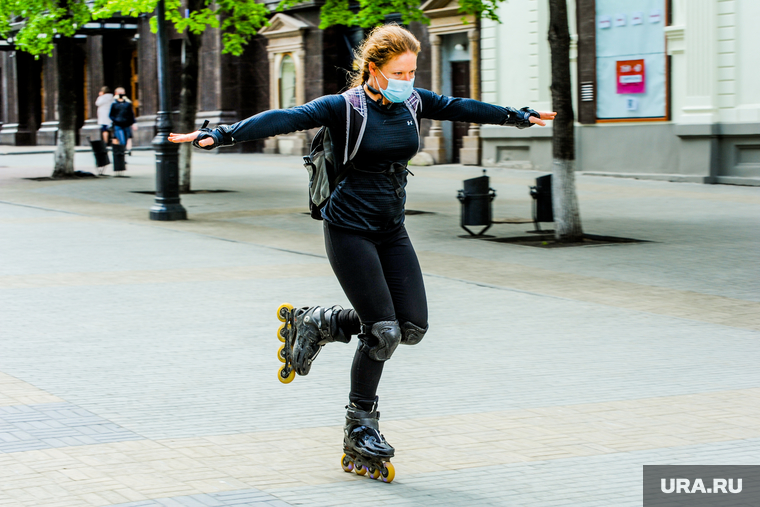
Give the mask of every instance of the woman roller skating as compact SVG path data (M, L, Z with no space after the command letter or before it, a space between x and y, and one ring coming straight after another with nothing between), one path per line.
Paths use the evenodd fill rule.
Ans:
M307 375L321 347L332 341L347 343L354 334L360 339L351 368L351 385L344 432L343 469L391 482L395 474L390 461L395 451L379 431L376 393L385 361L390 359L399 344L419 344L428 329L427 301L420 266L404 225L405 188L408 174L407 163L421 148L418 122L422 118L527 127L554 119L555 113L540 113L527 108L519 110L487 104L475 100L442 96L413 86L420 44L410 32L396 24L375 28L357 50L357 68L351 89L343 94L324 96L298 107L264 112L232 125L169 136L172 142L192 142L198 147L207 149L324 126L329 130L337 160L345 171L345 178L336 186L322 210L326 255L353 309L314 306L295 308L283 304L276 313L284 323L279 333L285 343L279 355L285 363L279 379L287 384L296 374ZM359 118L365 128L354 145L349 132Z

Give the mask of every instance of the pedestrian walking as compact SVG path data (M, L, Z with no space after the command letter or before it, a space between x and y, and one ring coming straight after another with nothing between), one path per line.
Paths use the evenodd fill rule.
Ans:
M513 125L521 129L553 119L557 113L540 113L527 108L519 110L466 99L443 96L413 86L420 43L408 30L393 24L373 29L356 53L357 67L350 90L340 95L323 96L304 105L283 110L266 111L229 126L224 125L187 134L170 134L172 142L191 142L205 150L316 127L327 127L339 169L346 176L336 185L321 211L326 250L331 267L353 308L311 306L295 308L283 304L277 315L286 322L283 333L294 336L293 350L281 352L293 362L293 372L281 368L280 381L289 382L295 374L306 375L322 346L333 341L347 343L356 334L359 341L351 369L351 384L344 431L343 469L390 482L396 474L390 461L396 451L380 433L377 391L385 362L390 359L399 344L419 344L428 330L428 307L420 265L404 225L405 189L409 172L406 164L421 148L419 120L423 118L487 124Z
M105 144L108 144L110 136L109 134L112 124L110 116L111 105L115 97L108 86L103 86L99 92L96 102L98 123L100 126L101 136Z
M112 103L109 116L113 123L115 139L120 145L125 146L126 152L131 155L132 141L132 127L135 123L134 109L131 101L127 98L125 89L122 86L115 89L115 98Z

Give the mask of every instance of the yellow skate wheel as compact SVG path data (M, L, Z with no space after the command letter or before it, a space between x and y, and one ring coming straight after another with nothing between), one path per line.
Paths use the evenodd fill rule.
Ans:
M342 469L346 472L352 472L354 469L354 464L346 454L344 453L341 459L341 465Z
M286 384L291 383L295 376L295 371L293 368L288 375L286 375L284 370L286 366L287 365L284 365L279 369L278 374L278 378L282 383Z
M287 342L286 341L287 329L287 323L280 325L277 332L277 336L279 340L283 343Z
M381 471L380 478L383 482L388 483L392 482L395 477L395 469L393 465L389 462L384 463L385 470Z
M378 479L380 476L381 478L381 471L378 469L372 468L369 472L368 477L372 479Z
M367 468L364 466L360 467L356 467L355 470L356 474L359 475L365 475L367 472Z
M285 352L284 353L285 345L282 345L278 350L277 356L280 362L285 363L286 363Z
M277 311L277 315L278 319L282 322L286 322L287 318L287 312L291 311L293 310L293 306L288 303L281 304Z

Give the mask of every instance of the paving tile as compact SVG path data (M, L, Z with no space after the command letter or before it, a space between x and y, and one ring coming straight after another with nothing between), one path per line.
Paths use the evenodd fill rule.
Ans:
M39 449L89 445L112 441L134 440L143 438L138 435L68 403L48 403L36 405L0 407L0 420L5 428L10 431L0 432L0 453L21 452Z

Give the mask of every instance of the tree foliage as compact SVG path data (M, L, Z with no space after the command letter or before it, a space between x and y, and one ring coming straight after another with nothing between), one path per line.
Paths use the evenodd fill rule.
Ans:
M158 0L18 0L0 0L0 37L13 36L13 41L17 49L36 55L52 55L54 36L71 36L92 19L102 19L111 17L117 14L136 17L142 14L154 12ZM202 8L190 11L184 9L182 0L166 0L166 17L181 34L185 29L197 34L211 27L221 29L224 47L223 52L238 55L242 54L244 47L262 26L266 26L270 13L266 5L255 0L204 0ZM421 0L358 0L358 6L347 0L326 0L321 9L321 28L337 25L370 27L382 24L389 14L400 14L402 23L429 22L420 8ZM469 14L498 21L497 11L498 5L502 0L459 0L459 12L463 15ZM278 11L290 8L309 0L281 0ZM154 31L156 21L154 16L150 21Z
M319 27L323 29L333 25L357 26L368 28L383 24L387 15L400 14L402 23L421 22L427 24L429 20L420 8L421 4L420 0L358 0L358 9L352 9L349 0L326 0L320 11L321 22ZM500 21L497 14L498 4L505 0L459 0L459 7L458 12L464 16L469 14L493 20ZM277 10L282 11L296 6L309 0L281 0Z
M91 20L91 11L89 6L84 0L0 0L0 37L6 38L12 35L12 41L16 48L36 56L43 55L52 56L53 42L55 36L68 37L73 36L77 30Z
M254 0L204 0L199 9L185 10L180 0L166 0L166 19L172 23L177 31L181 33L186 30L199 35L209 27L221 28L224 48L222 52L239 56L243 51L245 46L261 27L266 26L269 11L265 5ZM138 16L144 13L153 13L159 0L95 0L93 14L94 18L108 18L118 13L129 16ZM151 28L155 33L157 20L154 16L151 20Z
M52 55L55 36L70 37L92 19L103 19L117 15L137 17L142 14L154 13L158 0L96 0L92 2L85 0L0 0L0 37L6 38L10 36L17 49L36 55ZM221 28L224 46L223 52L238 55L242 54L244 47L261 27L265 26L270 13L266 6L253 0L205 0L201 9L186 11L180 0L166 0L166 17L180 33L187 29L196 34L204 32L208 27ZM154 16L150 22L155 33L156 20Z

